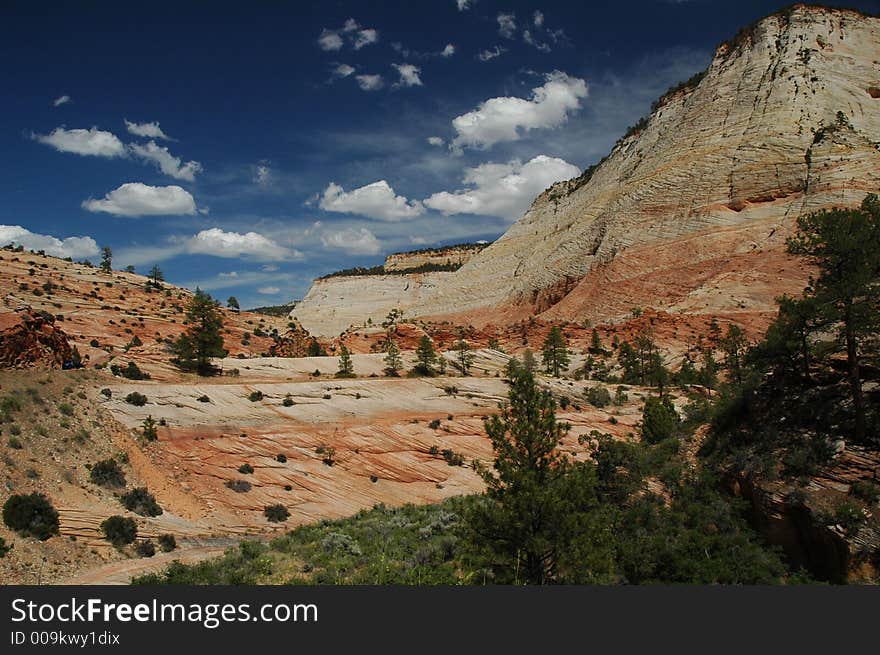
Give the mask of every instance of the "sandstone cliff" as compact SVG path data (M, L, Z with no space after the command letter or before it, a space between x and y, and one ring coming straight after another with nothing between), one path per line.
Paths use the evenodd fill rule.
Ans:
M551 320L619 321L636 306L657 308L674 313L710 313L734 317L739 312L774 312L774 297L784 292L798 293L809 273L785 255L784 244L798 214L821 208L858 204L867 193L880 189L880 20L849 11L798 6L767 18L718 48L705 76L694 86L685 86L665 96L640 128L621 140L604 162L579 178L550 187L509 231L455 273L436 280L436 287L409 307L411 315L465 319L476 324L515 320L534 313Z

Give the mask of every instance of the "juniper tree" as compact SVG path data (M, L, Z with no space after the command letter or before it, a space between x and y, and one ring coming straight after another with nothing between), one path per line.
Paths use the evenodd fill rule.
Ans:
M237 311L240 310L240 306L239 302L235 296L230 296L227 301L227 307Z
M183 370L194 371L200 375L212 375L218 371L210 360L215 357L225 357L227 353L221 333L223 322L218 303L207 293L197 288L187 307L185 314L188 325L186 332L179 337L172 348L176 356L174 362Z
M164 280L164 275L158 265L154 265L151 269L148 275L149 281L151 285L157 288L161 288L161 284Z
M733 380L738 384L742 384L744 359L748 343L744 332L737 325L729 324L727 332L721 340L719 344L722 350L725 354L725 366Z
M551 374L555 377L559 377L562 371L568 367L570 361L565 338L561 330L558 326L554 326L550 331L544 342L542 351L543 363L546 372Z

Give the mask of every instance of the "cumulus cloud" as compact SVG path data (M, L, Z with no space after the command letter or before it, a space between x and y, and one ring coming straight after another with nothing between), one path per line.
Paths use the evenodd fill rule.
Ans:
M72 101L72 98L68 95L65 94L53 100L53 106L56 107L66 104Z
M455 45L450 43L446 45L442 51L440 52L440 56L446 58L450 57L454 55L456 51Z
M97 156L111 158L126 156L125 145L111 132L99 130L95 127L88 129L74 129L68 130L63 127L58 127L47 135L34 134L33 139L52 147L61 152L67 152L85 156Z
M375 43L379 41L379 32L373 28L362 28L354 18L348 18L342 28L334 29L324 28L317 40L318 46L325 51L338 51L343 48L347 39L351 46L356 50Z
M338 51L343 47L344 43L342 38L338 32L324 29L319 37L317 41L320 48L325 51Z
M179 186L174 185L157 187L136 182L124 184L107 194L103 199L88 199L81 204L83 208L91 212L104 212L119 216L135 217L140 216L171 215L191 215L196 213L196 204L191 194Z
M544 14L539 10L535 10L533 16L533 23L536 28L540 28L543 27L544 21Z
M366 74L362 75L359 75L355 78L361 90L368 91L376 91L382 89L384 86L384 81L381 75Z
M551 46L547 43L539 41L533 35L530 30L527 29L523 31L523 39L525 43L534 47L541 52L547 53L551 51Z
M405 63L403 64L391 64L398 72L400 77L399 81L394 85L398 87L403 86L403 87L422 86L423 84L420 78L421 69L419 67L412 64Z
M129 133L137 136L156 139L171 140L162 130L158 122L141 123L131 122L126 119L123 120Z
M378 40L378 31L369 27L368 29L359 30L354 39L353 46L356 51L368 45L375 44Z
M503 37L510 39L514 37L517 27L514 13L504 13L502 12L497 15L497 21L499 26L498 33Z
M466 11L470 9L476 0L456 0L456 4L459 11Z
M70 257L76 259L91 257L99 254L99 249L94 239L90 237L69 237L61 239L52 236L35 233L21 226L13 225L0 225L0 246L11 244L20 245L27 249L37 251L42 250L50 255L63 258Z
M208 255L226 258L233 258L247 256L260 260L275 261L300 257L301 253L287 249L261 234L254 232L243 233L225 231L217 227L203 230L186 241L185 249L187 253Z
M558 71L545 75L545 84L532 90L531 99L511 97L496 97L485 101L475 110L457 117L451 122L457 134L452 143L454 148L473 147L485 149L499 142L518 140L524 132L534 129L554 128L564 123L569 114L580 109L580 100L587 96L588 90L585 81Z
M427 138L428 143L433 146L443 146L446 142L440 137L436 136L432 136Z
M334 77L345 78L349 76L355 72L355 68L349 65L344 63L340 63L335 66L333 70Z
M320 200L319 207L326 211L354 214L385 221L400 221L421 215L424 211L422 204L417 201L408 201L405 197L396 195L392 187L385 180L381 180L346 193L341 186L332 182L327 186Z
M452 192L442 192L434 194L424 201L424 205L447 215L456 214L469 214L495 216L510 220L518 219L529 206L535 197L555 182L570 179L580 174L580 170L575 166L559 158L540 155L523 164L517 159L505 164L487 163L466 170L463 180L464 184L472 187Z
M507 50L500 46L496 46L492 49L486 49L477 54L477 58L482 62L486 62L498 57L502 55Z
M257 293L264 295L275 295L280 292L280 288L276 286L264 286L266 287L261 287L257 289Z
M183 164L181 159L172 155L167 147L160 146L151 140L146 145L130 144L129 148L134 155L155 164L161 172L174 178L193 182L196 174L202 171L202 165L196 161L190 161Z
M265 187L271 183L272 179L272 172L270 167L266 164L258 164L254 170L253 180L255 184Z
M350 254L376 255L381 251L381 245L378 239L366 228L352 228L335 231L326 231L320 236L324 247L342 250Z

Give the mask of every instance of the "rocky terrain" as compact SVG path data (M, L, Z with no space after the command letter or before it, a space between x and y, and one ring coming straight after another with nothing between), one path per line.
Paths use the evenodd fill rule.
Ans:
M768 17L719 47L705 75L663 96L649 117L618 142L608 157L576 179L554 185L537 198L525 215L505 234L454 273L433 278L413 296L397 296L407 315L480 325L511 323L533 315L553 321L590 319L593 323L618 322L636 307L666 312L669 321L679 314L712 314L764 328L775 310L774 297L802 290L809 272L785 254L784 245L798 215L821 208L858 205L866 194L880 189L880 72L880 20L853 12L798 6ZM342 314L373 288L372 283L341 285L330 292L319 281L296 311L316 329L338 334L348 316ZM366 307L359 307L354 322L367 319ZM381 293L390 303L394 293Z

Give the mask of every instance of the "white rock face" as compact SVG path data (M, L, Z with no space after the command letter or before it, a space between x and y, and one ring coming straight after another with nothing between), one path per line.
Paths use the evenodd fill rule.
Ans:
M365 325L370 318L375 325L381 323L392 309L398 308L407 313L408 308L421 300L424 294L433 292L438 284L455 273L447 272L435 272L422 274L390 275L341 276L315 280L306 295L291 313L312 335L325 336L336 336L352 325Z
M578 283L590 283L589 273L634 246L665 245L701 232L711 244L713 231L764 223L766 237L776 227L788 229L799 214L824 207L858 204L867 193L880 190L880 20L845 11L801 7L763 20L739 43L720 46L701 84L664 99L642 132L622 141L586 184L579 180L559 183L537 198L527 213L509 231L411 308L412 314L437 316L509 305L525 305L529 311L546 311ZM726 254L710 247L689 248L694 257L716 257Z
M537 198L527 213L496 242L472 258L457 272L434 278L429 286L403 298L402 280L317 284L296 311L306 327L317 324L339 326L385 312L386 303L376 312L375 302L405 302L408 316L465 318L474 324L511 321L535 313L551 319L607 321L621 318L635 305L684 312L709 312L719 308L762 312L773 311L773 295L801 290L808 276L804 268L785 256L785 240L799 215L816 209L858 205L867 193L880 191L880 20L849 11L799 6L764 19L742 36L720 47L697 88L684 88L663 98L642 131L623 139L593 174L554 185Z

